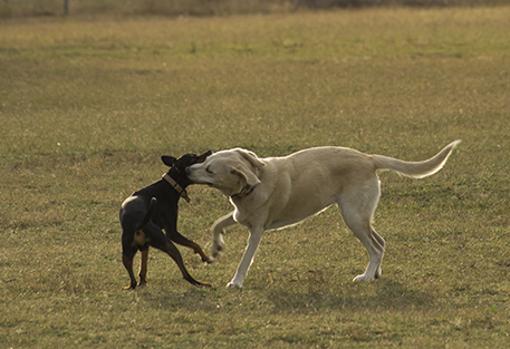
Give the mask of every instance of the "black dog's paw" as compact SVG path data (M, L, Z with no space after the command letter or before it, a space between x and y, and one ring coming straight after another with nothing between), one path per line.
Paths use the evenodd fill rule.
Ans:
M136 281L134 282L132 282L128 285L123 288L123 290L134 290L136 287L137 286Z
M211 284L199 282L199 283L195 285L196 287L203 288L212 288L212 285Z
M214 258L208 257L210 256L204 256L206 257L202 258L202 262L209 264L212 264L214 262Z

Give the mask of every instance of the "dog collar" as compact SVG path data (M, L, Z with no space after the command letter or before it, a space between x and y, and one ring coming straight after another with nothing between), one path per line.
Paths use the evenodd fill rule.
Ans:
M181 187L173 178L168 175L168 173L166 173L161 177L173 188L189 203L190 201L190 199L186 190Z
M239 193L231 195L231 198L236 199L240 199L245 197L252 193L255 188L255 186L252 186L250 187L247 186L243 188Z

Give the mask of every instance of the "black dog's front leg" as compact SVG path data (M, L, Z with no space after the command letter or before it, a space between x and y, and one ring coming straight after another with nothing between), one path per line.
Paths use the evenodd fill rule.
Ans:
M210 284L202 283L196 280L190 275L185 266L181 254L169 238L165 236L159 227L149 222L143 229L146 233L149 238L149 244L154 247L168 254L174 261L177 265L181 272L183 276L183 278L195 286L204 287L210 287Z
M206 255L202 249L198 244L182 235L177 230L177 221L176 216L170 216L172 215L164 217L164 229L166 233L167 238L172 241L178 244L192 249L194 253L199 254L203 262L211 263L214 261L210 257Z
M192 249L194 253L199 254L203 262L210 263L214 262L213 261L209 256L207 256L199 245L193 241L188 239L177 231L175 230L171 230L167 232L167 234L168 238L174 242Z

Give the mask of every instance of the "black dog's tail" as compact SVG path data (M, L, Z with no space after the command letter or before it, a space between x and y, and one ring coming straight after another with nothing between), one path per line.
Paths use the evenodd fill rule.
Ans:
M157 201L156 197L152 197L149 204L149 209L148 207L147 213L141 225L141 227L145 226L148 223L152 216L154 208L157 202Z

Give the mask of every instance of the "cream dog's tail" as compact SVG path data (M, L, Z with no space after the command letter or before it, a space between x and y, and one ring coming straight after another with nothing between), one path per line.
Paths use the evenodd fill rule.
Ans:
M444 147L441 151L431 158L427 160L418 162L413 162L405 161L394 158L381 155L372 155L372 156L376 169L387 169L395 171L403 175L415 178L423 178L437 173L445 164L448 158L451 154L453 150L462 140L457 140Z

